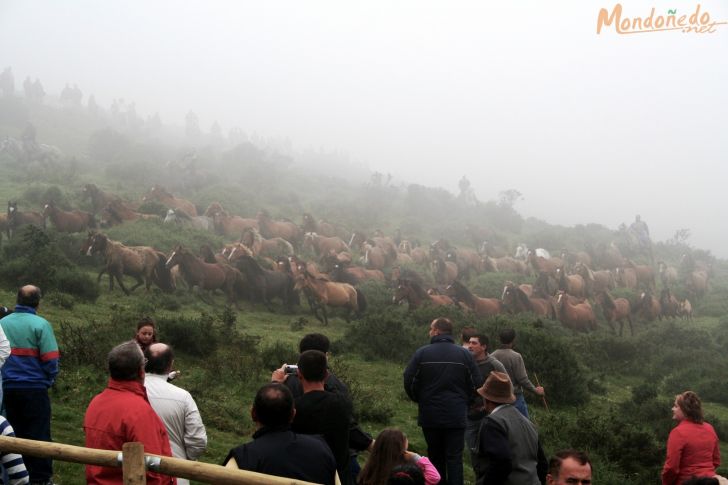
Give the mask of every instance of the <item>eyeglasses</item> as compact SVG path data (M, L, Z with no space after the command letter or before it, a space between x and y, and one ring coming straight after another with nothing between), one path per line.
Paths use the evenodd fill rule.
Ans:
M145 367L147 365L148 361L147 357L146 359L145 357L143 360L143 366Z
M569 485L591 485L592 482L591 479L566 478L566 484Z

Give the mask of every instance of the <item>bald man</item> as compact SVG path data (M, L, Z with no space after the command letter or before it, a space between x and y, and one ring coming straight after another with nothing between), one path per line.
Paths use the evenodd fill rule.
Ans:
M144 384L150 404L157 414L162 420L169 435L173 456L188 460L195 460L205 451L207 444L206 430L197 406L189 392L168 382L168 376L174 365L174 355L171 346L163 343L154 343L147 348L144 354L147 359ZM186 479L177 478L177 484L181 485L189 483Z
M51 410L48 388L52 386L59 369L59 351L52 327L48 321L36 314L41 298L41 290L33 285L27 285L20 288L17 295L17 303L13 313L0 320L0 324L10 343L11 354L2 368L2 382L7 418L13 427L17 437L51 442L51 432L50 428ZM31 483L45 484L52 483L53 469L52 460L25 456L25 463L29 473Z

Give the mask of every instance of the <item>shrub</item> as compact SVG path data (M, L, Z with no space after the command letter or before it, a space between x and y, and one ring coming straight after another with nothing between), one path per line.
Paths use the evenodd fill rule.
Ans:
M56 279L55 283L57 288L62 289L63 293L68 293L88 302L93 302L97 300L100 294L99 286L92 278L75 267L65 267L59 269L56 274Z
M284 363L291 364L297 362L298 358L298 352L289 345L278 340L273 344L262 349L260 356L263 368L271 371L280 367Z
M78 325L65 321L59 321L60 330L58 337L59 346L61 350L63 366L73 368L79 366L90 365L100 372L106 374L107 354L116 345L120 343L118 322L112 320L105 321L91 321L86 325Z
M403 308L392 307L392 310L387 310L376 312L370 312L352 324L347 330L342 340L336 343L336 348L348 352L356 352L366 359L382 358L396 362L405 362L418 347L424 343L427 334L413 324Z

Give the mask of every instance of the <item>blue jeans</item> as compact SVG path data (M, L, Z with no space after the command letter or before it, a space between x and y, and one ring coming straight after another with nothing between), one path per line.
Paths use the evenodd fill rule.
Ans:
M514 404L514 405L523 416L530 420L528 410L524 397L525 396L521 393L522 394L516 394L516 400Z
M12 389L4 388L4 396L7 418L14 430L16 437L42 441L51 441L51 430L50 426L51 416L51 406L47 389ZM25 455L23 459L30 476L30 481L46 482L52 478L53 474L52 459L38 458Z
M464 445L465 428L427 428L423 427L422 430L428 449L428 457L441 475L441 485L463 485L464 479L463 475L462 456Z

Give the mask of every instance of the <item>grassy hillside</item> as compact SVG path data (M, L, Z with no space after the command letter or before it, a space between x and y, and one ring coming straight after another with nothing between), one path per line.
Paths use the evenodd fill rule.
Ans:
M714 260L710 294L695 303L695 321L637 321L634 336L615 337L602 320L594 333L576 334L556 322L523 315L480 319L452 308L411 310L391 304L392 290L381 283L362 286L370 305L366 315L349 323L336 311L327 328L311 316L306 303L287 314L277 301L272 312L260 304L244 301L239 312L225 307L223 295L215 295L215 305L204 304L198 296L181 289L171 294L140 289L129 297L108 290L106 275L96 286L100 260L77 254L84 235L60 235L51 229L18 234L12 241L3 240L0 271L0 304L12 304L17 286L29 280L42 284L45 294L40 313L53 323L62 351L62 370L52 391L54 440L72 444L83 444L82 419L88 401L106 385L105 355L113 345L132 337L137 317L151 314L159 323L160 338L176 347L181 386L193 393L207 427L210 445L202 461L218 464L232 447L250 439L252 428L249 412L255 390L268 381L271 370L296 358L297 341L308 332L323 332L334 342L332 367L351 387L362 426L374 435L387 425L403 428L415 450L425 454L425 443L416 424L417 406L406 398L401 384L401 372L415 348L426 343L429 322L441 313L452 317L458 326L475 325L497 342L498 330L511 325L519 331L518 345L532 374L546 389L547 409L539 399L527 395L534 422L538 425L547 453L569 446L587 449L595 460L597 484L657 484L670 422L673 395L690 387L704 397L707 416L724 444L728 438L728 394L725 390L728 344L728 266ZM232 213L250 217L265 208L276 218L288 218L300 224L303 211L338 224L344 232L380 230L426 244L443 237L459 247L474 247L483 240L508 253L520 242L556 251L622 242L618 233L596 224L567 228L521 217L506 201L470 204L440 189L417 186L391 186L377 177L357 183L331 174L321 174L273 150L248 143L233 147L200 145L191 168L182 156L190 147L172 143L162 136L123 128L110 119L78 111L26 105L20 100L0 100L0 135L19 136L28 120L37 125L39 142L58 145L67 156L54 164L22 163L0 153L0 200L18 200L21 210L39 210L49 199L66 208L91 208L81 196L81 186L89 182L134 201L157 182L203 209L216 200ZM216 248L226 241L222 236L147 221L126 224L109 229L108 235L127 244L145 244L166 252L179 243L195 249L204 243ZM481 296L500 297L505 279L532 283L533 277L491 273L472 277L466 284ZM676 267L683 252L712 261L709 254L678 243L655 245L656 257ZM82 467L77 465L57 463L57 483L84 483ZM635 301L636 293L622 290L620 294ZM466 477L473 482L472 471L466 465ZM680 285L675 293L687 294Z

